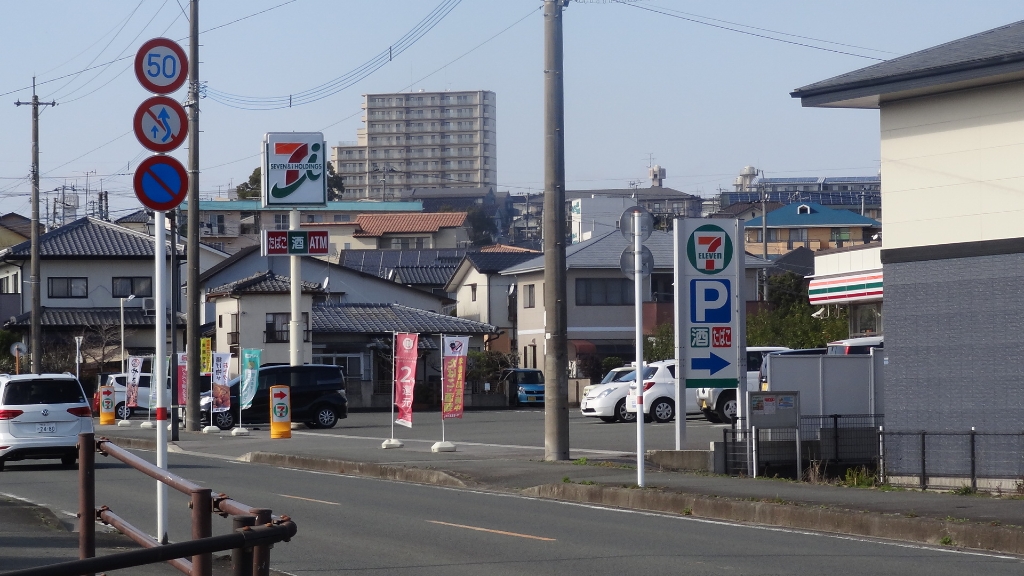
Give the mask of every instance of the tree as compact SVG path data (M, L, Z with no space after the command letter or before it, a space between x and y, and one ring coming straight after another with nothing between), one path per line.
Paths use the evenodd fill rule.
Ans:
M236 187L236 193L240 199L259 199L261 196L261 168L257 167L252 173L249 178L248 181L240 184Z
M345 189L344 184L344 177L336 173L332 162L327 162L327 196L329 201L342 201Z
M747 346L786 346L792 348L809 348L822 347L828 342L848 337L848 325L847 310L841 309L825 318L818 319L811 316L816 308L808 303L807 284L802 277L791 272L769 277L769 306L757 314L749 315L747 319Z
M653 335L644 338L643 346L644 362L650 362L671 359L675 358L675 346L674 325L666 323L655 327Z
M493 219L487 216L481 207L471 207L467 212L466 222L470 225L470 238L475 246L481 246L493 243L493 236L497 231L497 227Z

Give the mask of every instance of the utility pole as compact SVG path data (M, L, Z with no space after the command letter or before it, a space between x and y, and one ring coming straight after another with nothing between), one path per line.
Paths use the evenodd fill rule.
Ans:
M543 211L544 278L545 340L545 461L569 460L567 328L565 232L565 205L563 51L562 13L569 0L544 0L544 91L545 185Z
M41 330L41 311L39 237L39 150L38 143L39 137L38 130L39 106L57 106L56 101L40 103L35 88L35 76L32 82L32 102L15 101L16 106L32 104L32 163L31 172L32 182L31 205L30 258L30 266L31 312L30 316L31 332L31 371L36 374L41 374L42 337Z
M762 209L762 258L768 260L767 223L767 214L766 210L767 192L764 182L764 174L762 170L761 175L761 180L759 184ZM768 299L768 273L767 268L763 268L761 271L763 281L762 286L763 294L762 298L765 303Z
M189 150L188 163L189 185L187 196L188 205L187 224L187 316L186 339L187 358L186 363L187 396L186 409L186 428L191 431L200 431L200 353L199 242L199 45L199 13L198 0L191 0L190 4L189 86Z

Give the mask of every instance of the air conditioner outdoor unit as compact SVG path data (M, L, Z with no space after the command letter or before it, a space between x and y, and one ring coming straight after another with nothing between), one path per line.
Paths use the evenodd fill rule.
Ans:
M150 316L155 316L155 298L143 298L142 308L145 315Z

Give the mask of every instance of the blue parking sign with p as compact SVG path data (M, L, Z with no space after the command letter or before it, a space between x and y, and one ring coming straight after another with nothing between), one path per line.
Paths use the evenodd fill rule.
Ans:
M730 279L690 279L690 319L691 323L710 324L728 324L732 322L731 288Z

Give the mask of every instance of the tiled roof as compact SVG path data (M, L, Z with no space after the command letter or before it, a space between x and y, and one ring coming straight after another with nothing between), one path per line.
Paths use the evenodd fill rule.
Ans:
M445 285L457 269L457 266L400 266L393 269L391 279L398 283L410 285Z
M152 213L145 209L141 209L117 219L115 222L118 224L133 223L148 223L152 217Z
M493 245L485 246L480 248L479 252L487 253L496 252L529 253L537 253L538 251L530 248L501 244L495 244Z
M372 250L349 250L343 251L340 261L341 265L362 272L371 274L381 278L390 280L393 268L404 266L458 266L466 252L466 249L432 249L410 250L394 250L374 249Z
M89 217L85 217L41 235L39 239L39 253L42 258L153 258L155 243L153 237L107 222ZM25 259L30 258L30 241L25 241L8 249L2 254L4 258Z
M497 272L535 258L537 254L531 251L519 251L515 252L475 252L467 253L466 258L480 273L488 274Z
M290 293L291 285L290 277L277 275L271 271L262 271L245 278L211 289L208 295L213 296L247 293ZM318 283L301 281L303 292L320 291L322 286Z
M394 233L435 233L442 228L460 227L465 224L466 212L452 212L450 213L428 213L418 214L414 213L381 215L375 214L363 214L359 215L356 222L359 226L360 230L353 235L357 237L379 237L385 234Z
M881 223L875 220L844 209L833 209L823 205L811 202L800 202L786 205L767 214L767 228L780 227L848 226L881 227ZM745 222L745 228L752 228L761 227L761 217L757 217ZM800 214L799 209L803 206L810 208L810 213Z
M354 304L326 305L313 306L312 315L313 332L331 333L388 334L394 332L402 332L440 334L490 334L498 332L498 328L493 325L418 309L398 304Z
M45 327L84 327L121 326L120 307L100 308L65 308L43 307L40 319L41 325ZM124 326L129 327L155 327L157 316L145 314L141 307L133 306L124 308ZM5 323L4 327L19 326L29 326L31 322L31 312L26 312ZM178 313L178 326L184 326L186 322L186 314Z
M252 245L240 249L239 251L218 263L200 274L199 279L201 283L205 281L213 276L254 252L260 251L260 245Z
M906 55L798 88L791 93L792 97L806 98L840 92L848 92L846 99L887 93L900 89L922 88L935 82L927 80L945 76L948 81L961 81L1024 70L1024 20L1013 23Z
M0 225L5 227L27 238L31 236L31 219L16 213L10 212L0 217ZM45 231L45 227L39 223L39 232L41 236Z
M619 231L612 231L582 242L570 245L566 249L566 269L612 269L619 270L621 253L629 244ZM651 252L654 259L654 267L656 272L672 271L674 257L673 234L656 230L644 244ZM538 255L532 259L502 271L503 275L535 272L544 270L544 255ZM770 267L770 263L758 257L746 254L745 267Z

